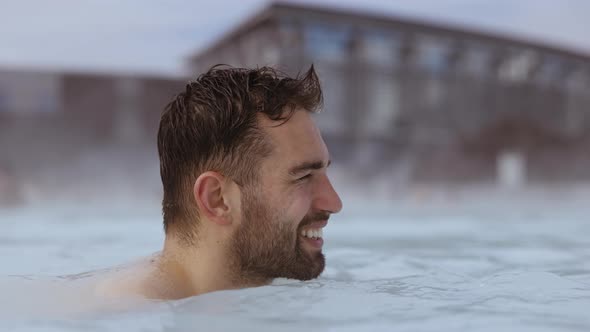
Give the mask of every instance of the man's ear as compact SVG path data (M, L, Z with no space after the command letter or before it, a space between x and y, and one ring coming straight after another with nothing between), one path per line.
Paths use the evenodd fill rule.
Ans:
M194 198L198 206L200 214L209 220L221 225L228 225L232 223L232 205L227 194L227 190L226 186L228 185L224 176L216 172L208 171L200 175L195 182L193 190Z

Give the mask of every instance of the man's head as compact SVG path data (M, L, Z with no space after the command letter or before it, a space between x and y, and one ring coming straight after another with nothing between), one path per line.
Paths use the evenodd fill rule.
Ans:
M310 115L320 109L322 100L320 84L313 67L303 76L291 78L270 68L251 69L223 68L215 67L192 82L168 105L162 116L158 137L158 145L164 194L163 204L164 226L168 236L175 236L187 245L197 245L206 236L220 238L233 269L249 279L285 277L301 279L313 279L323 270L324 260L321 251L321 239L314 232L324 227L330 214L341 210L341 203L326 175L329 155L321 136Z

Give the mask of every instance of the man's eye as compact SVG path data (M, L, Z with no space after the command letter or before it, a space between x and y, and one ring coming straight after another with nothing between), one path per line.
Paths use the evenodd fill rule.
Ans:
M312 174L311 173L306 175L302 177L301 177L296 180L298 182L304 181L310 178L311 178Z

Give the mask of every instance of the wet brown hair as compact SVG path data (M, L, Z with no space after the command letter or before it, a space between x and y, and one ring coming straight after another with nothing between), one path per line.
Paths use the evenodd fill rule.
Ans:
M291 77L270 67L250 69L217 65L186 85L185 91L177 95L165 108L161 118L158 134L158 150L160 161L160 170L164 193L163 200L163 209L164 229L167 234L173 224L188 237L192 236L188 230L194 231L193 225L199 219L198 208L193 198L193 185L200 174L206 171L217 171L243 186L254 183L259 178L258 169L259 162L272 152L272 146L258 126L258 115L263 114L280 125L288 120L298 107L311 112L317 112L321 109L323 98L319 80L313 66L304 74Z

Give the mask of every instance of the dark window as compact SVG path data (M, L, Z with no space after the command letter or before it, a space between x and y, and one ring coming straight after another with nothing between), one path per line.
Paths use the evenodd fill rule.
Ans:
M331 62L342 62L348 57L348 47L350 43L350 29L346 27L325 24L313 23L309 23L304 26L305 49L305 53L315 61L316 60Z
M563 75L563 69L564 65L562 60L560 57L552 55L544 55L543 59L537 75L537 81L542 84L551 85L557 84L561 79Z
M418 58L418 66L432 73L437 74L446 70L448 66L448 53L449 49L447 44L444 40L440 40L436 38L427 38L429 37L419 39Z

